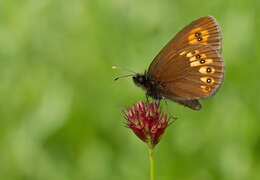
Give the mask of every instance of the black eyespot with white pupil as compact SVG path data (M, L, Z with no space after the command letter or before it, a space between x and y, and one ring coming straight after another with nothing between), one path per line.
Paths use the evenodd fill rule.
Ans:
M205 62L205 60L203 59L199 61L201 62L199 63L204 64Z
M198 41L202 41L202 38L200 37L199 36Z
M195 33L195 37L199 37L201 34L202 33L199 32Z
M211 68L207 68L207 72L211 72Z
M209 77L207 80L207 83L211 83L211 79Z
M201 57L198 53L198 55L196 55L196 58L199 59Z

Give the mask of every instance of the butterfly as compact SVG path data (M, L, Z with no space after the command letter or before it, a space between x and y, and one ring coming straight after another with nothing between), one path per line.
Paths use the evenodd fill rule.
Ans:
M222 48L222 37L220 28L214 17L210 16L205 16L194 21L185 27L171 39L153 60L148 69L143 74L135 73L132 78L135 84L145 90L147 96L157 100L168 99L195 110L199 110L203 107L198 100L211 97L217 92L223 83L225 67L223 59L221 56Z

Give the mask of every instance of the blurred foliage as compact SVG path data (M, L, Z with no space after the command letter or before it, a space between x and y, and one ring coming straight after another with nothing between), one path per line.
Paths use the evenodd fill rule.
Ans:
M144 143L137 139L129 129L124 128L123 118L118 108L145 99L144 92L133 84L130 78L113 83L113 78L125 72L110 69L112 65L119 65L132 69L137 72L143 72L162 47L183 27L193 20L202 16L211 15L217 19L223 32L223 55L226 65L226 73L224 85L214 97L202 101L203 110L196 112L173 103L169 103L169 109L180 119L168 129L155 151L156 179L167 180L177 179L188 180L249 180L260 180L260 98L259 93L260 41L259 31L260 25L260 0L204 0L200 1L154 0L77 0L73 1L61 0L11 0L9 1L0 1L0 114L1 119L0 132L0 179L6 180L85 179L91 180L148 179L148 154Z

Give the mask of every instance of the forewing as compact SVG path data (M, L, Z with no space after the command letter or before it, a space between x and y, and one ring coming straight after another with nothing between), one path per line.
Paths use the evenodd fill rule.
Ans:
M222 48L222 42L221 44L222 38L220 28L214 17L210 16L205 16L207 17L202 17L192 22L181 30L180 32L176 34L176 36L171 39L155 58L151 64L148 71L151 74L155 74L162 61L168 61L168 58L173 55L180 50L190 46L193 45L206 45L211 46L218 51L219 54L221 54Z

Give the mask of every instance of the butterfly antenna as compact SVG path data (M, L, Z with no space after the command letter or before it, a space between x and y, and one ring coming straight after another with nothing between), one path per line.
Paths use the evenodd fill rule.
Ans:
M129 69L118 66L112 66L112 69L119 69L129 72L136 74L137 74L137 73Z
M123 78L129 77L132 76L130 77L134 76L134 74L131 74L127 75L123 75L115 78L114 81L115 82L120 79Z

